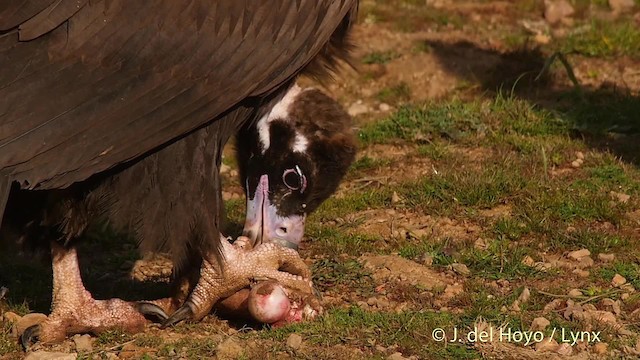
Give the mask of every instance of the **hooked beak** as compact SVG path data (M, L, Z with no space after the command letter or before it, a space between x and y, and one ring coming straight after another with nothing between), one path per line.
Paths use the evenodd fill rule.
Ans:
M262 175L252 199L247 193L247 208L245 225L243 231L243 235L250 238L254 246L261 243L276 243L282 246L297 250L303 236L305 221L305 215L292 215L288 217L283 217L278 215L276 206L270 203L268 195L269 187L267 175Z

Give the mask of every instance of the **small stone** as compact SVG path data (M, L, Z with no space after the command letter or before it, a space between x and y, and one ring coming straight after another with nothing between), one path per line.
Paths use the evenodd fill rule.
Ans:
M470 271L466 265L458 263L450 264L453 271L463 276L468 276L470 273Z
M571 164L571 166L575 168L579 168L582 164L579 160L574 160Z
M480 250L484 250L488 249L488 246L487 241L481 238L478 238L474 243L474 248Z
M615 13L619 13L631 10L635 5L635 4L634 0L610 0L608 1L610 9Z
M16 330L16 334L19 336L28 328L34 325L38 325L39 324L47 319L47 315L40 313L31 313L22 317L15 325Z
M229 337L221 343L217 345L216 350L216 354L219 359L237 359L244 351L242 346L233 338Z
M599 254L598 255L598 259L603 262L611 262L615 260L615 255L613 254L609 254L601 253Z
M355 103L354 103L350 106L349 107L347 111L349 115L353 117L364 114L370 112L370 108L366 105L360 101Z
M541 352L555 351L558 347L558 344L556 340L552 338L546 338L541 341L536 343L535 343L534 347L536 351Z
M81 352L91 352L93 349L91 336L87 334L83 334L85 335L75 335L73 338L74 344L75 342L76 351Z
M220 166L220 173L223 174L224 174L230 171L231 170L230 166L223 163Z
M77 354L73 353L52 352L42 351L36 351L28 354L23 360L74 360L77 358Z
M575 269L571 272L582 278L590 277L588 276L590 275L589 271L580 269Z
M583 293L578 289L573 289L569 291L568 295L572 297L579 297L583 296Z
M559 23L565 18L570 16L574 14L574 9L570 3L566 0L545 0L545 9L544 16L548 23L553 24Z
M409 358L405 358L400 352L396 352L390 355L385 359L389 360L406 360Z
M568 254L567 257L571 259L579 261L582 258L590 255L591 254L589 250L587 249L581 249L579 250L573 251Z
M293 333L287 338L286 345L289 347L295 350L299 349L302 344L302 337L297 334Z
M545 314L558 309L563 306L563 300L561 299L555 299L553 300L544 306L543 311Z
M546 327L550 325L550 321L543 317L536 317L532 322L530 328L533 331L543 331Z
M585 158L584 153L579 151L575 153L577 159L584 160Z
M606 354L608 351L608 344L603 342L598 342L592 346L592 352L596 354Z
M568 356L571 355L573 350L571 344L564 342L557 347L555 351L557 353L564 356Z
M619 274L615 274L611 282L611 284L615 287L619 287L625 284L627 281L624 277Z
M520 302L519 300L515 300L511 305L509 309L514 312L520 312L521 310L520 306Z
M433 264L433 260L434 260L433 256L429 254L423 254L419 259L420 263L426 266L430 266Z
M397 193L395 190L392 194L391 201L392 204L396 204L401 202L402 199L401 198Z
M534 259L527 255L523 258L522 263L523 264L531 267L535 265L535 263Z
M610 191L610 194L611 198L612 198L620 203L624 204L628 202L631 196L627 194Z
M549 35L545 34L538 34L534 35L534 41L539 44L544 45L548 44L551 40L551 38Z
M391 110L391 106L385 103L381 103L380 105L379 103L379 110L382 112L387 112Z
M518 298L518 301L523 304L528 302L530 298L530 290L527 288L529 287L524 287L523 291L521 293Z
M592 258L588 256L584 257L579 260L580 266L582 268L588 268L594 265L594 262Z

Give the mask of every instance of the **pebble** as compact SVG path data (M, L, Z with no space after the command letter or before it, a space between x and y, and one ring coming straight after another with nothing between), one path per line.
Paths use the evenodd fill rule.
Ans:
M75 335L73 338L74 344L75 342L76 351L81 352L91 352L93 349L91 336L87 334L83 334L85 335Z
M528 287L524 287L523 291L521 293L518 298L519 302L522 303L527 303L529 300L531 295L529 290Z
M300 348L302 344L302 338L300 335L293 333L294 334L290 334L288 338L287 337L286 345L291 348L295 350Z
M555 351L557 353L564 356L568 356L571 355L573 350L571 344L564 342L558 346Z
M348 114L353 117L364 114L370 112L370 108L360 100L357 102L352 104L347 110Z
M391 106L390 105L385 103L381 103L380 105L379 103L379 110L383 112L387 112L391 110Z
M572 5L566 0L545 0L545 9L544 16L548 23L553 24L559 23L561 20L574 14L574 9Z
M571 272L583 278L589 277L590 274L589 271L580 269L576 269Z
M575 153L577 159L584 160L585 158L584 153L579 151Z
M627 281L624 277L619 274L615 274L611 282L611 284L615 287L619 287L625 284Z
M470 270L468 268L465 264L455 263L450 265L453 271L459 274L464 276L468 276L470 274Z
M569 291L568 295L572 297L578 297L583 296L583 293L578 289L573 289Z
M36 351L28 354L23 360L74 360L77 358L77 354L73 353L52 352L42 351Z
M409 358L405 358L400 352L396 352L390 355L385 359L389 360L406 360Z
M614 13L619 13L633 9L635 5L635 4L634 0L609 0L608 2L610 7Z
M543 317L536 317L532 322L530 328L533 331L541 331L545 329L546 327L550 325L550 321Z
M615 260L615 256L614 254L610 254L600 253L599 255L598 253L598 258L600 261L607 262L611 262Z
M423 254L419 259L420 263L426 266L431 266L433 263L434 259L432 255L428 254Z
M594 344L592 348L593 353L598 354L606 354L608 351L608 344L603 342L599 342L595 344Z
M587 249L581 249L579 250L573 251L568 254L567 257L571 259L579 261L582 258L590 255L591 254L589 250Z
M620 203L624 204L628 202L631 196L627 194L610 191L610 195L613 199L618 201Z
M554 351L558 348L558 344L556 340L551 338L546 338L539 342L536 342L534 346L535 350L539 352Z

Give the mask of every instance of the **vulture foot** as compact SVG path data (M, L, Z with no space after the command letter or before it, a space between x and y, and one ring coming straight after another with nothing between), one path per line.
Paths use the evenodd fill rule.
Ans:
M137 304L124 301L119 299L95 300L85 288L80 275L76 250L74 248L66 249L56 243L52 243L53 275L53 291L52 312L44 322L26 329L21 336L21 341L26 350L36 338L40 341L46 343L51 343L63 341L69 335L80 333L99 333L106 330L118 328L128 332L138 332L143 330L147 320L137 309Z
M163 323L163 327L173 325L185 320L199 320L208 314L216 303L223 298L221 305L232 311L241 311L248 306L251 311L251 301L261 304L256 308L269 310L273 305L268 301L275 301L277 307L289 300L290 310L280 318L286 322L295 321L288 312L293 313L292 317L307 318L315 316L321 309L315 297L311 281L311 272L295 250L272 243L264 243L252 248L249 239L241 236L231 245L225 238L221 238L222 250L224 257L224 268L219 272L216 259L205 259L200 270L200 279L184 304ZM266 322L258 316L252 313L256 320ZM251 291L244 289L254 285Z

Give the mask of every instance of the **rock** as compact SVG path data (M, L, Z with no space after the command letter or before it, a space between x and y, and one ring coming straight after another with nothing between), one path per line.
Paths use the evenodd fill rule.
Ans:
M556 310L560 308L564 305L562 299L555 299L553 300L544 306L543 311L543 313L547 314L548 313L552 311Z
M574 260L578 261L582 258L590 255L591 254L589 250L587 249L581 249L579 250L573 251L568 254L567 257Z
M594 261L593 260L590 256L588 256L581 258L579 261L579 267L582 268L588 268L594 265Z
M533 267L535 264L535 263L534 259L527 255L523 258L522 263L523 264L527 266Z
M532 322L530 328L531 331L541 331L545 329L546 327L550 325L550 321L543 317L536 317Z
M606 354L608 351L608 344L603 342L598 342L592 346L592 352L596 354Z
M219 359L237 359L243 352L243 348L234 338L230 337L221 343L217 345L216 350L216 354Z
M627 11L632 9L636 5L635 4L634 0L610 0L608 1L610 9L615 13L619 13Z
M509 309L514 312L520 312L521 310L520 306L520 302L519 300L515 300L512 304Z
M536 43L543 45L550 43L551 39L551 38L549 35L545 34L536 34L533 38Z
M530 289L529 291L528 287L524 287L523 291L521 293L518 298L518 301L523 304L528 302L528 301L530 298Z
M349 115L353 117L364 114L370 112L370 108L366 105L365 105L361 100L355 103L354 103L350 106L349 107L347 111Z
M91 352L93 349L91 336L87 334L83 334L85 335L77 335L73 336L73 340L75 344L76 350L76 351L81 352Z
M392 194L391 199L391 203L394 204L400 203L402 200L400 196L398 195L396 191L395 190Z
M389 360L406 360L409 358L405 358L400 352L396 352L390 355L385 359Z
M572 348L571 344L565 342L565 343L560 344L556 349L555 352L559 354L564 356L568 356L572 354Z
M556 340L551 338L546 338L541 341L535 343L534 347L536 351L541 352L555 351L558 347L558 344Z
M419 262L426 266L431 266L433 263L433 256L432 256L429 254L424 254L419 258Z
M42 351L36 351L28 354L23 360L74 360L77 358L77 354L73 353L52 352Z
M547 22L551 24L556 24L565 18L570 16L574 14L574 9L570 3L566 0L545 0L545 9L544 16Z
M598 255L598 259L603 262L611 262L615 260L615 255L613 254L609 254L601 253L599 254Z
M296 350L299 349L302 344L302 337L297 334L294 333L290 334L286 341L286 345L292 349Z
M579 151L575 153L577 159L584 160L585 158L584 153L583 153Z
M474 248L480 250L484 250L488 249L488 246L487 241L481 238L478 238L474 243Z
M571 164L571 166L575 168L579 168L582 164L582 160L581 162L578 158L578 160L574 160Z
M39 324L47 319L47 315L40 313L31 313L22 317L15 325L16 335L20 336L24 331L26 329L34 325Z
M615 274L611 282L611 284L615 287L620 287L626 283L627 281L624 277L619 274Z
M586 270L576 269L571 272L583 278L589 277L590 273Z
M385 103L383 103L379 104L379 107L378 107L381 112L387 112L391 110L391 106Z
M583 293L578 289L573 289L569 291L568 295L572 297L579 297L583 296Z
M470 273L470 271L466 265L458 263L453 263L455 264L451 264L451 266L452 270L460 275L464 276L468 276Z
M220 169L219 169L221 174L224 174L230 171L231 170L230 166L227 165L223 163L220 165Z
M610 194L611 198L612 198L620 203L624 204L628 202L631 196L627 194L610 191Z

